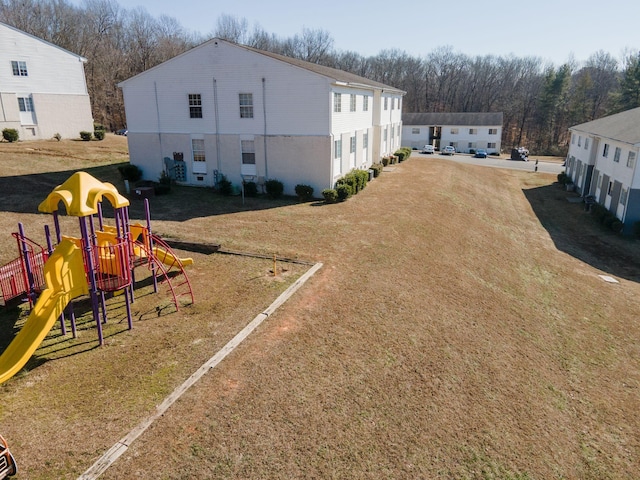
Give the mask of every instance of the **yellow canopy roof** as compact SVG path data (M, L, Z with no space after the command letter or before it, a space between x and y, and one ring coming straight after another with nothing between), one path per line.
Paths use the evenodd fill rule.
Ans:
M57 186L39 206L38 211L45 213L52 213L58 210L58 205L61 200L64 204L67 211L67 215L82 217L98 213L98 203L101 202L103 197L107 198L114 208L121 208L129 205L128 199L118 193L117 189L112 184L101 182L89 174L81 171L75 173L70 177L61 185Z

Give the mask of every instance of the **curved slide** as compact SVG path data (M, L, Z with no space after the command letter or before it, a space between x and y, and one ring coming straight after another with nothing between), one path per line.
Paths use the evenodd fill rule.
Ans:
M40 295L25 324L8 347L0 356L0 384L5 382L21 370L39 346L55 323L67 305L73 298L88 294L88 288L83 263L82 252L71 240L63 240L57 247L44 265L44 274L46 286Z

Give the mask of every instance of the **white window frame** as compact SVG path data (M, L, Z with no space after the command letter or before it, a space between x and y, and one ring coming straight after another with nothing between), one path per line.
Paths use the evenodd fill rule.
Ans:
M192 150L192 172L195 174L206 174L207 170L206 162L205 143L204 138L191 138Z
M356 112L356 95L354 94L350 94L350 112Z
M619 147L615 147L614 156L613 160L615 163L619 163L621 154L621 148Z
M250 119L254 118L254 112L253 93L239 93L239 110L240 118L246 119Z
M25 77L28 76L28 72L27 68L26 61L11 61L12 69L14 77L15 76L21 76Z
M459 129L457 128L451 128L450 130L450 134L453 135L457 135L459 133Z
M603 148L603 152L602 156L605 158L609 157L608 156L609 150L609 144L605 143Z
M334 99L334 107L333 109L334 113L340 113L341 111L341 93L335 92L334 93L333 97Z
M367 95L363 95L363 111L368 111L369 109L369 96Z
M189 109L190 119L203 119L203 114L201 94L190 93L188 95Z
M475 128L469 128L469 134L472 135L476 135L477 133L477 129Z
M497 135L498 131L498 129L496 128L489 128L488 130L488 134L491 135Z
M635 168L636 153L631 151L628 154L627 163L627 167L631 168Z

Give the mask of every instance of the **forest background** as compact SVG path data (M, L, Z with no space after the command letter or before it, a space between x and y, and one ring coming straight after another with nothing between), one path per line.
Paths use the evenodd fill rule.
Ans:
M393 47L393 35L403 35L400 28L389 35L389 47L374 56L363 56L356 52L335 50L332 36L324 30L302 28L301 33L287 38L268 32L257 25L250 27L248 20L221 13L211 33L205 35L187 31L175 18L167 16L153 17L144 8L125 9L114 0L85 0L80 7L63 0L0 0L0 21L87 58L85 72L95 122L113 131L126 126L123 98L118 83L165 61L214 37L347 71L407 91L403 104L403 112L504 112L502 145L506 148L525 145L533 154L565 156L568 144L568 128L606 115L640 106L640 52L626 51L618 58L605 51L594 52L585 62L568 61L558 66L537 57L500 56L496 55L472 56L454 51L452 47L434 45L437 41L425 35L425 54L417 57Z

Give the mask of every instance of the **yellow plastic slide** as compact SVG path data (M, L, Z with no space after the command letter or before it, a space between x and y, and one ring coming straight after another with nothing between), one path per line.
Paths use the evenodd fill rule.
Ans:
M178 259L182 264L184 266L193 265L193 260L191 257L181 258L177 258L171 253L162 248L163 247L154 246L153 251L155 257L161 262L169 266L176 264Z
M82 251L69 240L63 240L57 247L44 265L44 273L46 284L46 288L40 295L25 324L8 347L0 356L0 384L5 382L21 370L39 346L55 323L68 303L74 298L89 293L83 264Z

